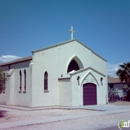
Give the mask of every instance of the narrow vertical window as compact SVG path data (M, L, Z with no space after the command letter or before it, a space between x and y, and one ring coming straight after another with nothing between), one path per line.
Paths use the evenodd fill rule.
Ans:
M48 73L46 71L44 74L44 90L48 90Z
M19 86L20 92L19 90L20 94L22 90L22 74L20 69L19 73L20 81L20 88Z
M4 72L4 79L3 84L4 90L3 88L3 93L5 93L6 80L6 77Z
M8 70L10 70L10 65L9 63Z
M26 93L26 70L24 70L24 90Z

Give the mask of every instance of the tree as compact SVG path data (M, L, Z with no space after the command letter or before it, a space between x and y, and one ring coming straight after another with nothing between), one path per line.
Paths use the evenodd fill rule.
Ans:
M120 78L121 82L125 81L127 84L126 86L128 87L123 87L123 90L124 88L127 93L127 100L129 100L130 102L130 62L127 63L124 63L120 65L120 69L116 72L118 73L116 73L119 78ZM125 86L125 85L124 84L124 86Z
M120 69L118 70L116 74L117 74L117 77L118 75L122 83L124 80L125 82L130 83L130 62L126 63L124 63L120 65Z
M3 71L1 67L0 68L0 93L3 93L1 92L5 90L5 84L7 80L7 77Z

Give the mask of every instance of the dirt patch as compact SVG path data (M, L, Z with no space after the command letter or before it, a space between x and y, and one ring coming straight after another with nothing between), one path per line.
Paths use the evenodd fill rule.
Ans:
M0 110L0 118L6 117L5 116L6 111L2 110Z
M108 103L110 104L119 105L126 106L130 106L130 102L126 101L115 101L117 102Z

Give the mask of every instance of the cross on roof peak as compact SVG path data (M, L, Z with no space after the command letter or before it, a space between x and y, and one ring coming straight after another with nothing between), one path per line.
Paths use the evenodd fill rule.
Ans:
M71 34L71 40L73 40L73 35L75 31L74 32L73 27L72 25L70 30L69 30Z

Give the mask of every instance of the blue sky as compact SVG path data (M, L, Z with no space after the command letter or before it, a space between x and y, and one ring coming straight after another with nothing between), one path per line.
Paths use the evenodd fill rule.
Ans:
M70 39L70 34L69 32L70 26L73 26L75 31L74 37L86 45L98 54L107 60L108 66L109 75L112 75L115 70L117 70L119 63L125 62L129 62L130 34L130 0L73 0L69 1L63 0L0 0L0 61L3 62L8 61L14 59L18 57L23 57L30 56L32 50L36 50L47 46L62 42Z

